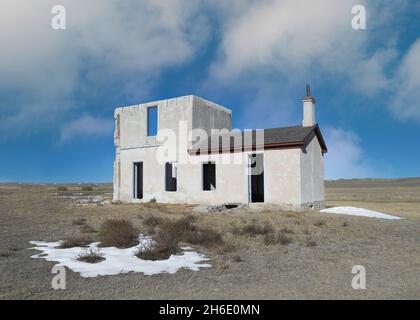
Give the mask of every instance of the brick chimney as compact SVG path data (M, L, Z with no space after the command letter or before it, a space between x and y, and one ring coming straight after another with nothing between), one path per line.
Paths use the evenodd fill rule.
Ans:
M303 99L303 119L302 126L305 127L312 126L316 124L315 113L315 105L316 101L315 100L311 95L310 84L306 85L306 95Z

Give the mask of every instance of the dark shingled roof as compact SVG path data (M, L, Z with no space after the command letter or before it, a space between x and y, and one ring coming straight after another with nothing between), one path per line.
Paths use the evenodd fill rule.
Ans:
M199 141L189 150L190 154L202 154L224 152L228 151L229 152L249 150L252 148L260 147L265 149L276 148L280 149L284 148L305 147L312 139L315 135L317 137L323 152L327 152L327 148L318 125L308 127L298 126L276 128L260 130L264 132L264 144L256 143L256 131L252 130L252 144L249 138L244 143L244 131L240 132L234 132L210 136L207 140ZM234 140L238 140L242 143L238 145L234 145ZM230 145L226 142L230 140ZM221 146L224 141L225 145Z

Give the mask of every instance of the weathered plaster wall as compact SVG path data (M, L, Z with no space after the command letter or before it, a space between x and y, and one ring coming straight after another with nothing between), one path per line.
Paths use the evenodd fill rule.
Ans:
M159 163L155 160L156 148L129 149L121 154L121 183L120 200L127 202L141 202L141 200L133 200L133 162L143 161L144 178L143 182L144 202L155 198L158 202L177 203L211 204L236 203L248 203L248 180L247 157L249 153L235 154L188 156L190 164L177 164L177 192L165 192L165 186L164 165ZM267 203L274 204L293 209L297 208L300 204L300 172L299 168L300 154L300 149L286 149L282 150L265 150L264 155L265 168L264 172L265 186L265 198ZM211 161L216 163L216 191L202 191L202 163ZM243 156L244 161L234 161L234 156Z
M264 154L265 162L265 198L266 202L279 205L285 207L290 207L290 209L297 209L301 202L301 194L300 183L301 179L300 174L300 149L281 149L279 150L266 150Z
M192 146L192 142L187 140L188 134L193 128L205 128L210 132L210 128L221 129L231 129L231 111L228 109L203 99L191 95L172 99L156 101L142 104L119 108L115 109L115 125L114 140L116 148L116 158L114 164L114 201L133 201L133 162L143 161L144 179L144 195L155 194L151 197L162 199L168 198L166 194L160 195L160 192L164 192L164 161L157 161L156 153L158 149L166 140L164 132L168 129L173 132L176 139L170 143L174 152L166 156L166 161L176 162L186 160L188 156L188 149ZM147 107L158 106L158 137L147 137ZM169 198L178 201L182 198L179 191L177 195L170 194ZM181 165L178 170L185 170L185 166Z
M314 136L308 145L301 153L301 174L302 204L307 207L313 206L316 208L324 207L324 160L321 148L317 138Z
M193 111L192 115L193 123L193 129L199 128L204 130L210 135L212 129L226 129L230 131L232 128L232 115L230 110L224 107L211 102L201 98L194 96L193 99Z
M186 96L177 98L152 102L115 109L115 119L119 114L120 120L120 149L138 147L157 144L156 137L147 137L147 107L158 106L158 130L163 129L171 129L179 136L179 121L185 121L188 125L188 130L191 130L192 118L192 108L193 96Z

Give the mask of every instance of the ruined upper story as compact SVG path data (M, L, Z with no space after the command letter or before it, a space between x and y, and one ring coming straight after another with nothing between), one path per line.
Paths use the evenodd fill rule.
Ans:
M158 145L157 136L159 130L166 129L171 129L178 137L180 132L180 123L187 127L188 132L194 129L200 128L206 131L210 135L212 129L223 129L232 130L232 112L227 108L193 95L189 95L171 99L155 101L137 105L117 108L114 113L115 123L114 141L117 149L123 149L138 148ZM191 147L191 144L186 147Z

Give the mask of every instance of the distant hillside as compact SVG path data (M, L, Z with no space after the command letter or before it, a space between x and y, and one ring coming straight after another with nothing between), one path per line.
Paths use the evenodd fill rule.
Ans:
M344 188L372 187L420 187L420 177L413 178L409 178L389 179L350 179L330 180L326 180L325 183L326 187L337 188L343 187Z

